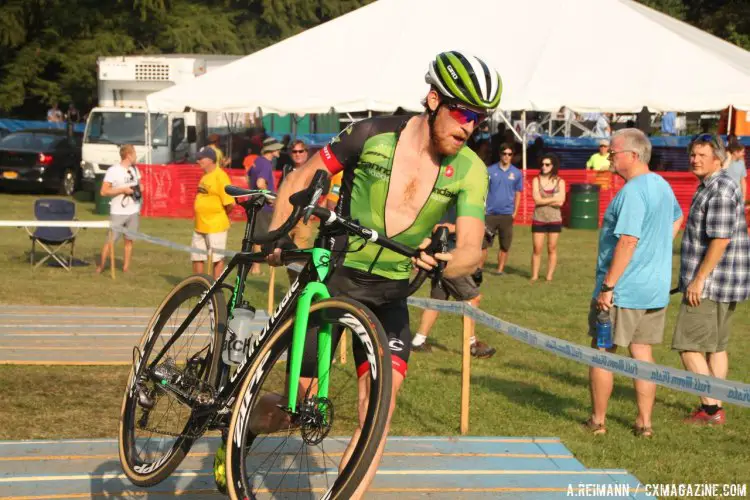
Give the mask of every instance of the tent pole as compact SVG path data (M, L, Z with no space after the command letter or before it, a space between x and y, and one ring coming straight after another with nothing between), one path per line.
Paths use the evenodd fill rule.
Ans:
M728 137L731 133L732 129L732 105L729 105L728 110L727 131L727 133Z
M551 136L552 136L553 123L553 113L550 113L549 117L548 130L548 135Z
M523 134L522 143L522 158L523 176L522 178L525 185L527 166L527 124L526 113L525 109L522 113ZM523 221L526 222L526 210L527 212L526 195L527 189L524 189L522 196L522 213Z

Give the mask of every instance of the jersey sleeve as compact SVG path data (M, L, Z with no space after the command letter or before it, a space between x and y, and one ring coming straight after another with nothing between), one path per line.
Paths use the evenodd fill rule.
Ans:
M360 155L365 141L370 137L373 123L370 119L357 122L351 124L337 136L318 153L326 166L329 172L333 175L347 168L351 168L355 166Z
M474 217L484 221L486 201L488 190L489 179L486 167L480 162L474 162L463 181L457 197L456 208L457 216L461 217L465 216Z

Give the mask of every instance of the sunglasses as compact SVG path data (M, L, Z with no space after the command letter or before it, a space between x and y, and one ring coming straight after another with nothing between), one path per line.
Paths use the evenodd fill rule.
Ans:
M307 152L307 150L292 150L291 153L294 154L301 154Z
M690 147L697 143L707 143L711 145L714 150L724 150L725 148L722 141L716 136L708 133L704 133L699 135L691 142Z
M553 164L549 162L544 162L543 161L542 166L552 166Z
M486 112L478 112L464 107L454 103L445 104L448 109L450 116L461 125L471 122L475 122L475 125L479 125L487 120L488 116Z
M504 152L503 151L502 156L511 156L514 154L512 153Z

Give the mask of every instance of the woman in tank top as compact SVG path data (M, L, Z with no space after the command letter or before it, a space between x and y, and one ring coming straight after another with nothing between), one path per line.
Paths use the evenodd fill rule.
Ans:
M539 159L540 174L532 180L532 184L535 207L532 222L533 251L532 258L532 273L531 282L537 281L540 269L541 257L545 236L547 237L548 262L546 280L552 281L557 262L557 243L562 227L561 208L565 201L566 193L565 181L558 176L559 164L559 158L551 153L542 155Z

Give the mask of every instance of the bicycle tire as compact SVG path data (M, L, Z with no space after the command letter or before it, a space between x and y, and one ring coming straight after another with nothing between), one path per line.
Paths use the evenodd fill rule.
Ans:
M137 415L140 407L143 416L143 410L138 403L138 395L135 387L140 369L145 368L169 320L182 304L192 299L199 301L214 283L213 277L201 274L189 276L173 288L154 313L139 343L142 359L132 367L122 404L118 438L119 457L122 468L130 481L135 485L146 487L155 485L167 478L182 461L189 451L197 437L190 434L203 432L202 426L209 417L205 416L200 417L200 421L196 421L192 409L189 414L187 423L161 459L151 462L143 461L137 456L136 427L139 423ZM215 388L219 377L221 350L221 342L227 323L227 311L226 302L222 294L217 291L207 303L210 332L196 335L208 337L208 349L201 363L201 378L207 384ZM182 337L171 348L181 341L187 342L187 328ZM174 327L179 326L180 322L176 322Z
M332 318L347 319L345 324L353 333L352 338L364 343L369 342L368 360L376 366L368 371L370 387L367 410L360 435L348 462L332 484L328 484L325 457L323 467L324 487L309 486L311 492L320 492L320 499L347 499L351 497L369 468L383 436L389 410L392 387L392 366L387 337L379 320L368 308L354 300L346 298L323 299L310 307L309 325L313 327ZM255 447L256 442L266 439L279 439L271 435L251 436L249 421L253 413L251 409L260 398L263 386L273 369L273 365L269 365L269 360L275 364L284 352L291 347L294 318L284 323L266 339L260 339L250 370L243 381L234 406L228 432L226 466L228 493L233 500L253 498L258 488L253 488L248 479L246 459L250 456L262 456L263 443ZM281 494L283 498L292 498L291 492L280 485L273 493ZM323 481L310 474L309 462L306 481ZM354 424L355 430L359 416L357 412L358 400L354 400L353 409L357 419ZM338 364L338 370L351 370L354 364L351 360L348 367ZM331 373L331 397L333 393L335 373ZM359 384L355 366L355 387ZM332 427L336 427L336 417L332 416ZM344 443L333 438L328 443ZM338 411L346 410L347 406L341 406ZM259 475L254 472L249 475L255 478ZM333 351L335 356L336 345L334 340ZM305 498L309 498L310 493L306 492ZM355 389L356 399L359 393ZM330 415L335 415L332 408ZM291 426L286 430L293 431Z

